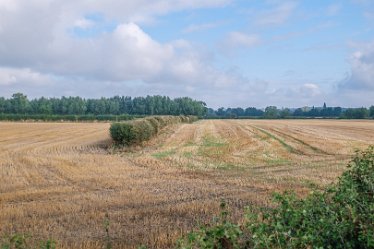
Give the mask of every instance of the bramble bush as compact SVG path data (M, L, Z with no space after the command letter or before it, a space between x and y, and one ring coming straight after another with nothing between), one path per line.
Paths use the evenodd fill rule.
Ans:
M322 192L313 192L304 199L298 199L294 193L274 194L274 200L277 204L276 208L259 210L249 209L246 213L245 221L242 225L230 223L225 220L218 224L208 227L204 227L197 231L189 234L179 241L178 248L228 248L339 248L360 248L364 249L374 248L374 147L370 146L366 151L358 152L350 163L346 172L342 174L338 182Z
M110 134L112 138L117 145L126 145L126 146L138 144L148 140L152 137L158 134L161 129L169 125L180 123L191 123L197 121L197 117L193 116L151 116L146 118L129 121L113 123L110 128Z

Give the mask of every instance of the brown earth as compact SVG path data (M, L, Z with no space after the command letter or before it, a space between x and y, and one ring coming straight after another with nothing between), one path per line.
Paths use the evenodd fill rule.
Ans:
M304 120L207 120L194 123L175 126L166 130L143 147L122 151L108 149L111 143L108 132L110 124L102 123L0 123L0 235L19 233L29 234L35 240L54 238L58 243L58 248L103 248L106 240L104 221L109 217L109 234L114 248L135 248L142 244L152 248L163 248L172 247L178 237L201 224L210 222L213 216L218 214L220 199L225 199L230 205L233 220L238 218L246 205L269 206L269 198L272 192L292 190L301 195L308 193L311 188L322 188L338 178L355 149L361 149L374 144L374 121Z

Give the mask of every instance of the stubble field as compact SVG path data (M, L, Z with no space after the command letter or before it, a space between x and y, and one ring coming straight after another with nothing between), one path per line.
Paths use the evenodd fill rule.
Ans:
M219 204L222 198L230 204L232 219L238 218L246 205L268 206L271 193L292 190L303 196L314 188L322 188L337 179L345 167L355 149L362 149L374 144L374 121L310 120L204 120L191 124L177 125L166 130L143 147L120 151L112 149L108 131L110 123L0 123L0 236L17 233L29 234L33 240L52 238L58 242L58 248L103 248L106 242L105 221L109 221L110 240L114 248L135 248L142 244L152 248L171 248L176 239L200 224L209 222L219 211Z

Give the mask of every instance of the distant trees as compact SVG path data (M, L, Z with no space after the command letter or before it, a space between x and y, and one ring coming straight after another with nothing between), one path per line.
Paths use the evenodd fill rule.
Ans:
M279 109L275 106L267 106L264 110L258 109L254 107L249 107L244 110L244 113L242 108L228 108L226 109L222 107L217 110L210 109L207 113L207 117L216 118L251 118L251 117L272 119L279 118L340 118L353 119L374 118L374 106L367 108L363 107L359 108L347 108L345 109L341 107L328 107L324 102L322 107L306 107L293 109L285 108Z
M280 118L286 118L290 116L291 116L291 112L289 108L282 108L284 109L280 110L279 114Z
M10 109L12 113L19 114L26 114L29 109L29 102L26 95L25 95L21 93L16 93L14 94L13 94L11 99L10 100L10 105L11 109Z
M369 116L373 118L374 118L374 106L371 106L369 109Z
M254 108L255 107L249 107L245 109L245 115L248 116L261 116L265 113L262 110Z
M279 113L277 107L275 106L269 106L265 108L265 115L264 113L265 118L269 118L273 119L277 118Z
M45 98L45 97L29 100L26 95L19 93L14 93L10 99L0 98L0 113L9 114L30 114L59 115L119 115L123 114L140 115L192 115L201 116L205 115L207 111L206 104L201 101L197 101L187 97L171 99L165 96L155 96L137 97L133 98L128 96L115 96L110 98L90 99L86 99L79 97Z
M254 107L242 108L243 107L229 108L225 108L221 107L216 110L207 107L205 102L195 100L188 97L184 97L172 99L166 96L155 96L137 97L133 98L129 96L115 96L110 98L88 99L77 97L47 98L43 97L30 100L23 93L15 93L8 99L0 96L0 114L35 115L88 115L95 116L106 115L106 119L112 119L107 115L187 115L204 116L208 118L267 118L271 119L280 118L342 118L353 119L374 118L374 105L368 108L363 107L357 108L328 107L326 103L319 107L305 107L293 109L287 108L278 109L276 106L268 106L264 109L258 109Z
M4 113L8 108L6 106L7 101L6 101L4 97L0 97L0 113Z
M362 107L360 108L348 108L344 113L344 118L353 119L360 119L367 118L369 116L369 112L367 108Z

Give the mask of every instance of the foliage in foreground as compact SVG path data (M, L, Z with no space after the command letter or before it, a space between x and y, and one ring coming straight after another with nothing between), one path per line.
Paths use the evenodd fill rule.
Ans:
M3 249L50 249L54 249L56 248L56 244L53 240L41 241L38 246L32 246L30 245L28 239L31 237L29 236L16 234L12 236L3 238L0 242L0 248Z
M374 248L374 147L372 146L365 151L358 152L349 165L347 170L339 179L337 184L330 186L325 192L312 192L306 199L299 199L293 193L277 194L273 197L278 207L268 210L264 209L259 212L248 210L244 224L234 224L227 221L225 208L221 215L220 222L210 227L203 227L197 231L190 234L178 242L178 248L268 248Z
M142 119L124 122L118 123L113 123L110 128L110 134L112 138L117 145L125 145L127 146L136 144L140 144L141 142L149 140L152 137L158 134L161 129L169 125L179 123L191 123L197 120L197 116L150 116Z

